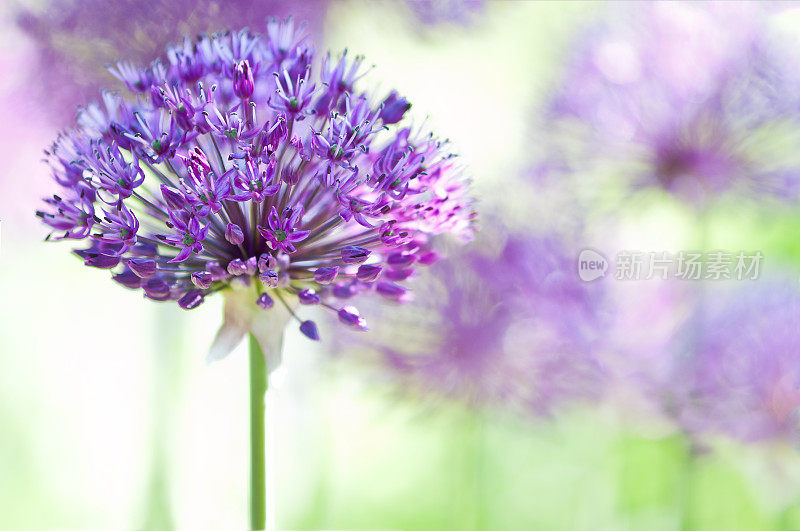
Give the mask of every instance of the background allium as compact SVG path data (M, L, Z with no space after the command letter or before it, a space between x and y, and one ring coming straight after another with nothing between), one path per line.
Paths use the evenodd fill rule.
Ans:
M103 66L111 60L125 59L143 63L163 54L165 47L173 42L178 35L195 35L202 32L214 32L233 27L248 27L254 30L262 30L268 17L284 17L291 15L308 23L308 30L314 34L320 33L329 0L304 0L300 2L285 0L261 0L257 1L225 0L172 1L156 0L145 2L134 0L49 0L37 9L22 8L17 15L17 23L36 43L36 61L32 62L30 75L36 80L29 84L38 98L63 125L74 118L74 106L94 99L99 89L108 85L112 79Z
M624 168L635 187L655 186L699 204L720 191L794 198L798 193L800 161L794 149L788 149L776 138L798 139L795 59L789 42L778 43L759 5L748 3L731 4L656 2L614 7L603 22L581 33L576 50L572 51L562 80L552 97L549 127L563 127L583 135L587 152L615 168Z
M796 445L800 426L800 298L797 282L761 280L761 284L736 288L727 293L717 293L690 319L676 341L679 345L672 388L678 420L689 432L699 435L723 433L746 442L769 439L780 439Z
M560 403L598 394L603 377L593 353L602 332L603 315L601 285L581 282L575 274L575 263L560 237L508 235L501 225L482 227L482 234L494 241L480 241L432 268L426 276L424 290L418 290L413 312L398 313L389 326L384 320L366 341L371 342L375 336L393 374L403 386L430 397L446 397L464 400L473 405L503 405L540 414L548 413Z
M674 428L674 403L673 394L676 353L676 338L688 338L685 327L697 298L697 282L655 279L628 282L612 279L606 293L609 318L606 334L607 340L599 354L609 380L607 400L628 424Z
M407 0L406 4L410 8L420 22L432 25L444 23L467 24L473 21L476 16L486 8L487 0Z
M266 38L246 31L226 32L185 41L167 50L167 57L143 68L120 62L110 70L125 84L136 99L105 92L101 101L81 110L76 128L59 136L47 154L58 189L38 214L52 230L50 239L79 240L86 245L75 251L88 266L111 270L116 281L157 301L176 300L183 309L194 309L209 295L221 290L227 297L225 330L217 338L223 355L248 331L254 332L273 306L320 305L337 314L342 323L354 329L367 328L350 298L369 291L396 302L409 298L403 282L418 265L427 265L436 258L429 248L429 236L447 231L465 240L471 237L473 215L462 173L447 143L402 121L410 105L395 92L379 95L357 89L366 71L359 56L327 54L316 69L314 52L290 22L271 21ZM300 329L308 338L319 339L312 321L302 321Z

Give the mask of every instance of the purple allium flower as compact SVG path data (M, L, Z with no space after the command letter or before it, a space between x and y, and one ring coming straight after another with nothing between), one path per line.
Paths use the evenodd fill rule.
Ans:
M582 137L584 148L593 160L623 171L635 187L656 186L699 205L721 191L793 199L800 193L800 159L794 150L778 150L779 143L758 141L764 133L785 133L787 122L797 131L797 80L788 42L778 50L770 36L767 17L756 3L723 4L680 2L653 2L615 6L605 22L585 32L568 60L565 75L552 97L549 132L555 127L566 127L572 139Z
M298 230L301 219L304 213L302 205L299 204L294 207L287 207L280 217L274 205L267 217L267 226L257 226L258 231L265 239L269 248L273 250L278 250L288 254L295 253L297 248L292 244L300 242L307 238L310 233L310 230Z
M290 22L271 21L266 37L244 31L219 33L168 49L169 67L157 60L143 70L128 66L116 69L138 95L129 100L105 92L103 105L93 104L82 111L76 128L60 136L47 154L59 191L38 214L52 229L51 239L88 240L88 249L77 251L87 265L107 269L121 268L114 278L156 300L176 299L185 310L195 308L217 290L226 295L226 325L237 329L220 334L213 356L225 354L258 319L266 319L274 297L292 315L297 304L320 304L342 318L342 300L372 290L394 301L409 300L408 288L401 284L419 264L430 263L430 238L446 232L467 240L472 236L474 214L467 193L467 182L446 143L400 122L384 123L380 117L386 97L363 91L354 80L363 77L342 54L342 71L352 78L345 89L320 82L311 66L314 52ZM409 275L376 282L384 268L408 270ZM346 182L348 197L358 204L358 217L342 206L341 196ZM329 131L325 150L311 149L324 129ZM317 340L317 327L305 320L301 332ZM192 114L178 120L184 101L191 102ZM361 317L345 320L352 327L365 328ZM359 315L349 304L345 315ZM286 90L304 80L303 89ZM147 281L136 283L127 271ZM395 164L384 164L389 152ZM330 110L320 114L320 101Z
M38 58L31 66L31 75L36 77L32 87L41 88L41 94L35 94L42 103L50 106L58 118L64 122L72 119L75 106L95 97L99 89L108 85L111 79L103 67L111 59L124 58L136 62L146 62L161 54L166 46L174 40L176 33L194 35L204 32L214 32L233 27L261 28L267 17L284 17L291 15L308 22L311 34L319 34L330 0L304 0L300 2L285 0L153 0L143 3L138 0L48 0L38 9L18 9L17 23L34 41ZM193 50L194 42L187 40L179 46L173 47L169 54L170 64L174 64L177 73L190 85L202 76L205 64ZM140 69L126 63L114 69L131 82L130 89L141 93L149 87L157 69ZM238 89L247 89L248 72L244 64L225 66L233 71L240 70Z
M363 339L384 353L389 368L402 386L428 395L466 400L474 405L499 404L540 414L550 413L558 404L599 393L603 375L594 357L594 348L600 337L603 318L599 305L601 285L581 282L575 273L575 258L567 254L563 245L556 237L526 237L506 236L501 227L481 230L501 239L499 254L485 253L492 245L476 245L431 268L424 289L418 289L413 312L396 312L393 319L379 320L369 338ZM342 311L338 317L344 322L356 322L358 316Z
M758 283L736 288L726 293L716 293L688 321L680 336L678 357L670 388L676 416L681 425L693 434L723 433L746 442L769 439L787 441L795 445L800 434L800 292L796 283L762 279Z

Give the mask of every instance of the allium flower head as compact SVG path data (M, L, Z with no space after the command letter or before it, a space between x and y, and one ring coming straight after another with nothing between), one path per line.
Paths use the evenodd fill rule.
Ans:
M715 298L687 323L687 330L681 337L699 333L696 344L678 360L672 386L678 418L682 425L694 434L723 433L746 442L771 439L779 439L796 444L800 428L800 293L796 284L762 280L764 284L736 290ZM702 325L696 323L703 318Z
M588 150L617 164L624 160L636 187L655 186L700 205L712 195L727 190L794 199L800 191L800 161L793 150L779 151L780 142L759 140L765 135L797 134L797 103L794 72L787 45L775 47L765 15L755 3L724 4L676 2L654 2L635 5L626 4L621 12L613 11L604 23L587 30L568 60L565 76L553 96L551 117L558 123L573 123L586 134Z
M90 266L114 270L114 279L154 300L176 300L182 308L193 309L218 290L237 304L226 304L226 313L245 312L247 317L225 319L237 332L224 334L223 352L234 345L258 315L268 314L276 302L292 312L297 303L327 307L352 329L366 328L349 299L369 291L395 301L408 298L401 277L381 272L428 263L430 237L446 231L466 240L471 237L473 215L464 177L447 143L408 124L396 93L377 95L358 88L363 74L360 57L327 55L320 73L315 67L313 51L291 22L271 21L266 37L241 31L219 33L176 45L162 58L142 68L121 62L111 72L126 84L133 98L110 93L81 111L76 128L61 135L47 153L58 191L38 214L52 230L49 239L81 240L87 246L75 252ZM309 338L318 339L316 325L306 320L299 329Z
M375 331L385 333L378 341L392 372L403 386L428 396L461 399L473 405L504 405L516 410L544 414L551 412L557 405L598 393L603 379L602 372L592 354L601 336L603 319L601 285L581 282L575 273L574 257L569 256L559 238L552 236L537 237L512 235L504 242L494 254L478 244L431 269L427 279L429 288L419 292L413 313L395 317L393 327ZM481 230L505 238L502 227Z

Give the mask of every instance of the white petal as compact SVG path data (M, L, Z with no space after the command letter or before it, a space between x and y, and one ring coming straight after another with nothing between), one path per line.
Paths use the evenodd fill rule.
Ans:
M278 304L266 310L256 305L258 293L253 287L236 286L224 291L225 302L223 323L216 335L205 360L210 363L224 358L233 351L247 334L252 333L258 342L265 357L269 374L280 365L282 357L281 352L285 329L292 316L282 304Z

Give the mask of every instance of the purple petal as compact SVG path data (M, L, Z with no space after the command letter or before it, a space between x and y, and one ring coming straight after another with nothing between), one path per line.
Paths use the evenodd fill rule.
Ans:
M227 269L228 273L232 275L236 275L236 276L244 274L248 268L245 264L241 259L238 258L233 260L228 264Z
M278 286L278 274L273 270L268 270L258 276L260 280L266 287L274 288Z
M347 264L360 264L367 260L367 259L372 252L364 248L356 246L345 246L341 252L342 260Z
M263 293L257 298L256 304L261 308L265 310L274 307L274 301L267 293Z
M149 278L156 274L156 264L154 260L139 258L133 258L128 261L129 268L137 275L142 278Z
M288 240L292 242L298 242L304 240L310 234L310 230L300 230L292 232L288 236Z
M373 282L379 278L383 269L380 265L373 265L363 264L359 266L359 267L356 275L358 279L364 282Z
M298 294L298 298L300 303L305 305L318 304L320 301L320 297L315 290L311 289L303 289Z
M170 294L170 287L163 279L155 278L151 278L144 283L142 287L148 297L157 300L166 300Z
M266 271L270 269L275 269L277 266L277 260L271 255L265 254L261 254L257 262L258 269L260 273L264 273Z
M307 337L312 340L317 341L320 339L316 324L312 321L308 320L301 323L300 327L300 331Z
M361 331L366 331L367 329L366 322L360 315L357 309L352 306L346 306L339 310L337 314L340 321L341 322L351 327Z
M399 302L403 302L409 299L410 293L408 289L392 282L381 281L377 285L376 292L385 298Z
M204 295L202 291L198 290L190 290L179 299L178 303L180 307L184 309L189 310L193 309L199 306L204 300Z
M244 240L244 235L242 229L237 225L232 223L228 223L225 232L225 237L227 241L234 245L240 245Z
M192 247L185 247L180 250L177 256L170 260L169 259L169 263L177 263L182 262L189 258L192 253Z
M323 284L330 284L336 278L339 269L337 265L332 267L321 267L316 269L314 273L314 278L318 283Z
M92 253L87 255L85 259L85 265L102 269L111 269L117 266L121 259L119 256L99 253L96 254Z
M192 273L191 278L193 284L197 287L202 289L206 289L210 287L213 281L211 273L204 271L199 271Z
M136 289L140 287L142 282L141 278L130 270L127 270L123 272L112 277L115 281L121 284L126 287L133 289Z

